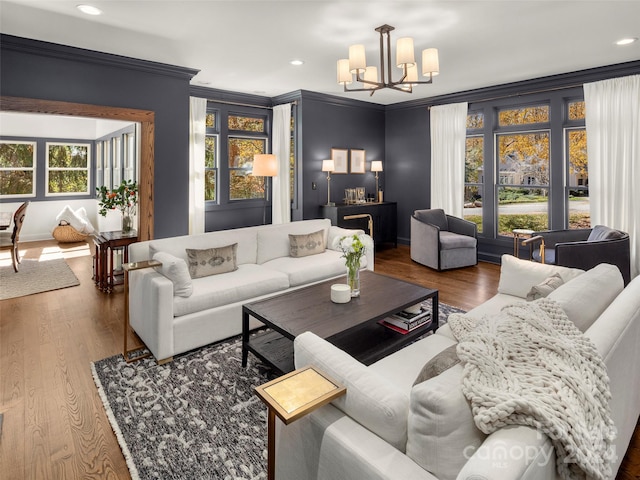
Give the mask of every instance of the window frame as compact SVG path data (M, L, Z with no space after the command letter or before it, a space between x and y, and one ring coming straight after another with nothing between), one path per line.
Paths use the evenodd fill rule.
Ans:
M28 194L2 194L0 191L0 198L3 199L32 198L36 197L37 193L37 172L38 146L36 141L19 140L5 139L0 139L0 143L5 144L29 144L33 146L32 159L32 167L21 168L5 167L0 167L0 171L28 171L32 172L32 192Z
M213 114L214 118L213 126L209 127L205 126L205 137L211 137L215 138L215 159L213 167L206 167L206 158L205 156L204 185L205 200L204 198L205 205L219 205L221 197L220 180L220 113L219 109L207 106L206 115ZM214 199L210 200L206 199L206 183L207 171L213 171L215 180L214 185ZM205 142L205 152L206 150L206 140Z
M73 197L91 195L92 173L92 146L93 142L87 142L45 141L45 155L44 164L45 170L44 197L64 197L68 196ZM86 190L81 192L49 192L49 185L50 171L87 171L87 177ZM49 146L86 147L87 153L86 167L82 168L78 167L70 167L66 168L56 167L50 167Z

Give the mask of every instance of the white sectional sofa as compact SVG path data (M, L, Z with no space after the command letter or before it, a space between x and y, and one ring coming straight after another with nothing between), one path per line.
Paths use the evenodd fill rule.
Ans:
M149 260L158 253L179 259L178 264L190 262L185 249L211 249L237 244L236 257L237 269L229 272L191 279L187 273L183 282L177 280L166 270L167 266L131 271L129 276L130 324L159 362L171 359L174 355L239 334L242 328L241 311L244 304L346 274L345 262L341 252L332 249L334 238L365 232L332 226L329 219L317 219L274 225L258 226L139 242L129 246L129 262ZM326 249L321 253L295 258L290 255L290 235L309 234L322 231ZM362 267L374 270L374 254L371 250L362 261ZM260 325L256 320L254 326Z
M475 425L469 404L461 391L462 365L457 364L436 376L414 386L414 382L423 365L445 349L457 343L447 323L437 332L367 367L324 340L308 332L298 337L294 344L296 368L313 364L347 387L347 395L286 426L277 421L276 476L277 480L322 479L360 480L389 479L406 480L435 479L484 480L532 479L545 480L557 478L554 448L546 435L526 426L504 427L489 435L482 433ZM547 297L558 302L567 315L592 341L604 360L610 379L611 415L617 429L615 452L618 458L612 465L614 478L630 441L640 413L640 296L640 276L623 289L623 279L616 267L604 264L587 271L537 264L505 255L502 264L499 288L496 296L468 313L470 317L493 316L505 305L524 301L528 291L557 271L565 282Z

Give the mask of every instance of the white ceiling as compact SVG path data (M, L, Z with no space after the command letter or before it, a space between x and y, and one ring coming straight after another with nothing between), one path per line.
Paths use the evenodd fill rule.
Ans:
M218 89L274 96L301 89L388 104L640 59L640 41L625 47L617 46L614 42L623 37L640 37L640 1L543 0L463 1L452 0L430 1L277 1L211 0L185 1L87 0L83 2L100 8L105 13L96 17L88 16L75 9L84 0L0 0L0 29L2 33L198 69L192 83ZM430 47L439 48L441 74L435 78L434 84L417 86L412 94L387 90L377 92L372 98L366 93L344 94L336 81L335 60L346 57L350 43L366 44L368 63L378 65L378 38L375 28L386 23L397 28L392 34L393 43L401 36L413 36L417 51ZM293 59L302 59L305 64L297 68L288 63Z

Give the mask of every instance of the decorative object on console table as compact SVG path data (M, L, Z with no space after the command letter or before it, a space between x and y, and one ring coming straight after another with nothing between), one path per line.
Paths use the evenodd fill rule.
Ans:
M331 172L333 172L335 168L335 162L330 159L322 161L322 171L327 173L327 201L326 206L333 206L336 204L333 202L331 202L330 186L331 178Z
M287 425L346 393L346 388L340 385L312 366L309 366L289 373L255 388L255 394L268 406L268 480L275 480L275 419L276 415Z
M275 155L271 154L255 154L253 162L253 168L251 174L252 176L271 177L277 176L277 159ZM267 180L265 178L265 190L263 212L263 224L266 224L266 203L268 202L269 196Z
M348 173L348 164L347 160L348 156L348 149L343 149L331 148L331 158L334 162L334 167L333 174L344 174Z
M138 201L138 184L134 181L128 180L124 180L116 189L109 191L106 186L96 187L97 195L99 202L99 214L106 218L108 210L119 209L122 215L122 231L126 233L131 232L134 227L132 218L135 214Z
M365 174L365 150L352 149L350 153L351 159L351 173L358 173Z

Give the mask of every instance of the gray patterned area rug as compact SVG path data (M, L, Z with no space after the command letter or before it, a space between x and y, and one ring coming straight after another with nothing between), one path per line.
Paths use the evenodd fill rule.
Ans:
M42 261L27 259L23 259L19 266L19 271L15 272L12 265L0 267L0 300L8 299L54 290L75 286L81 284L64 259L53 259Z
M254 393L254 388L276 376L250 355L247 369L241 367L241 338L235 337L229 340L202 348L177 357L170 363L160 366L148 358L128 365L120 354L91 364L92 372L110 422L123 452L133 479L266 479L267 434L266 429L266 407ZM450 313L462 311L440 303L440 324L444 324Z

